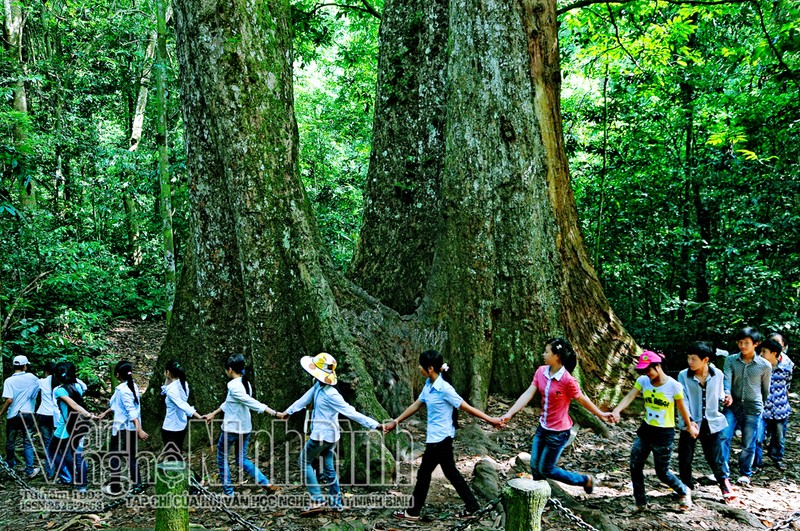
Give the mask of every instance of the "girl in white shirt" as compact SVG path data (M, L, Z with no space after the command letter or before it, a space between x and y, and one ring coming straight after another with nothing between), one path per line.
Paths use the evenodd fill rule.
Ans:
M103 492L110 495L119 494L123 490L121 477L122 459L127 460L130 480L135 488L140 485L141 481L136 460L138 439L146 440L149 436L142 428L141 421L140 392L133 378L133 365L128 361L122 360L114 367L115 374L120 383L116 388L110 400L108 409L100 415L101 419L113 411L112 439L109 448L111 455L110 463L112 480L102 488Z
M220 411L225 413L220 438L218 444L217 459L224 495L234 496L234 490L231 483L228 459L232 450L235 455L239 467L253 477L258 485L264 486L271 494L281 489L271 484L267 477L261 472L255 464L246 457L247 447L252 429L250 410L275 416L277 412L252 397L253 388L246 373L244 355L236 354L229 357L226 363L226 375L231 379L227 385L228 393L225 402L217 409L203 417L210 422Z
M204 418L188 403L189 389L186 379L185 368L176 360L170 360L165 366L165 382L162 388L162 395L165 395L166 413L162 427L162 439L164 446L163 452L165 460L183 461L181 453L187 430L188 418L192 417L199 419Z

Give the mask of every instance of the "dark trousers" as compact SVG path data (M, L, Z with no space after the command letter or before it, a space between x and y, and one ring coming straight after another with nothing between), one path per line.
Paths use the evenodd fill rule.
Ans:
M25 467L26 474L32 474L35 468L35 455L32 440L32 436L36 430L32 413L20 413L15 416L7 419L6 426L6 462L11 469L16 465L16 457L15 453L18 436L22 438Z
M455 488L460 497L465 503L467 511L473 512L479 509L479 505L468 484L456 467L453 454L453 440L450 436L437 443L428 443L422 458L421 466L417 473L417 479L412 498L412 506L408 509L408 513L415 516L419 515L425 502L430 485L432 474L437 466L441 466L443 473Z
M637 432L637 437L634 442L631 450L630 467L635 501L637 505L642 506L647 504L643 469L648 456L652 451L656 476L680 495L686 495L687 487L670 471L670 463L674 440L674 429L653 427L648 425L642 425Z
M112 492L121 492L123 482L121 473L123 460L127 462L130 480L133 486L139 485L141 481L136 460L137 448L138 443L137 432L133 430L119 430L116 434L112 434L112 436L109 448L110 454L111 488Z
M688 488L693 489L692 466L697 441L700 441L705 459L711 468L716 480L721 484L728 477L724 470L724 460L721 442L722 432L710 433L708 422L704 420L701 425L698 438L694 439L687 431L683 430L680 433L678 453L679 469L679 475L681 480Z
M182 431L173 431L162 429L161 431L163 444L164 444L163 456L165 461L183 461L182 453L182 449L186 434L186 427Z

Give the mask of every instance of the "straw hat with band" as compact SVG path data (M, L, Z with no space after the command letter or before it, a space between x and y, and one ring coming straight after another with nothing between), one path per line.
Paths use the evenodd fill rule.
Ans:
M313 357L309 356L305 356L301 358L300 363L303 368L316 379L325 384L332 385L336 385L338 380L335 371L337 364L336 359L329 354L322 352Z

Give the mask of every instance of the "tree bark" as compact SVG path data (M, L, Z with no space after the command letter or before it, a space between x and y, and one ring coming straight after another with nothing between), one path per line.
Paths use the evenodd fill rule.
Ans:
M384 5L380 34L380 50L371 157L366 183L364 210L364 225L348 275L365 290L402 314L412 314L420 304L430 273L436 234L442 225L440 192L444 147L446 61L448 28L448 0L387 0Z

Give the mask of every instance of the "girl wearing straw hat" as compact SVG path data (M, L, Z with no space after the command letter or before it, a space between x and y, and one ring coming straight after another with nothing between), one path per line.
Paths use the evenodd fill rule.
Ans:
M440 465L445 476L453 485L466 506L465 510L456 516L466 517L478 510L479 505L468 484L456 467L453 454L453 439L455 435L456 425L455 419L457 410L461 409L491 424L497 428L501 427L502 421L487 414L471 406L458 395L452 385L445 381L442 372L448 370L440 352L433 350L420 353L419 366L421 374L427 378L419 398L396 419L386 424L384 432L388 432L395 428L400 422L417 412L424 403L427 408L427 427L426 448L424 452L412 498L412 505L405 511L393 514L397 519L418 520L429 489L433 471Z
M311 503L301 514L306 517L327 510L343 511L342 497L335 466L335 447L340 437L338 414L344 415L369 429L378 429L383 430L383 426L375 420L356 411L354 407L346 402L335 386L338 380L335 371L337 363L332 355L322 352L313 357L306 356L301 359L300 365L317 380L308 391L283 412L278 414L278 418L285 418L303 409L309 404L313 404L313 412L310 435L299 457L299 465L304 476ZM323 460L323 466L319 479L312 464L321 456ZM328 498L322 495L320 484L328 484Z

